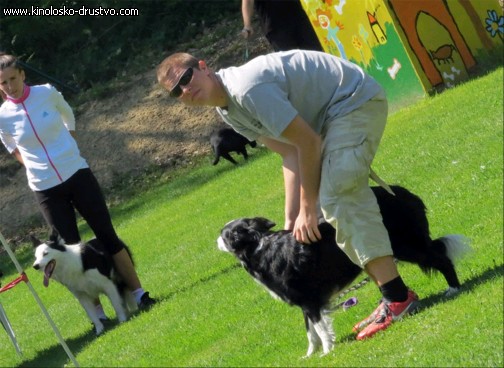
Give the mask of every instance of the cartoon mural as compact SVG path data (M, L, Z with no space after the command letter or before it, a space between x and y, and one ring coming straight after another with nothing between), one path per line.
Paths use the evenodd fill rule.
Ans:
M386 90L391 102L402 105L423 96L432 89L450 87L467 78L471 69L487 56L489 51L493 49L503 48L504 31L504 20L499 0L300 0L326 52L333 54L358 64L382 84Z

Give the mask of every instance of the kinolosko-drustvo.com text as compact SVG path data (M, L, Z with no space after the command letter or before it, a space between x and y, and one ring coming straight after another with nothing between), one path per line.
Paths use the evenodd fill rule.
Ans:
M73 8L65 6L58 8L51 6L47 8L43 8L35 6L31 6L30 8L3 8L3 16L73 16L77 15L82 16L139 16L139 10L135 8L124 8L118 9L112 8L96 7L92 8L84 6L77 8Z

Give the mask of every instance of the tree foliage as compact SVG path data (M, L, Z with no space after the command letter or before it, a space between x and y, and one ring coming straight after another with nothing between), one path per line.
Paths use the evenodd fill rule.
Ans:
M209 0L205 1L191 0L43 0L22 1L18 0L0 3L0 50L17 56L23 61L68 84L86 89L96 83L106 81L118 75L132 58L138 58L145 54L166 50L181 42L187 41L202 31L203 25L208 26L232 14L240 15L240 0ZM42 13L53 9L62 10L66 8L76 10L83 8L96 10L100 7L107 10L138 9L139 16L73 15L62 16L46 15L16 16L6 15L6 9L21 8Z

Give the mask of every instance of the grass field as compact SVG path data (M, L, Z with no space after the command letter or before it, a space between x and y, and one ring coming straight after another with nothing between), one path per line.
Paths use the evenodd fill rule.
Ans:
M161 301L149 312L136 315L123 325L113 324L104 335L95 339L92 327L78 303L63 287L53 282L47 289L42 286L42 276L29 267L34 259L28 246L17 250L17 255L27 274L81 366L321 366L503 367L503 69L499 68L487 75L401 110L391 116L374 168L389 183L404 185L422 197L427 206L433 237L454 233L466 235L472 242L473 252L457 265L463 288L458 295L446 299L441 292L448 286L441 275L425 276L415 266L399 264L404 281L423 299L421 311L365 342L356 342L351 333L352 324L371 313L379 297L377 288L369 284L353 292L360 302L348 311L338 310L333 315L337 341L335 349L325 357L316 356L302 360L307 344L301 312L273 299L239 267L233 257L217 250L215 241L223 225L233 218L260 215L275 220L281 227L283 216L283 187L279 158L263 149L252 150L249 162L235 167L225 161L213 168L209 158L191 170L184 170L169 179L160 179L124 203L111 209L118 233L133 251L143 286ZM0 296L23 351L23 358L18 357L6 334L0 332L0 366L61 366L71 364L26 286L20 285ZM0 257L5 282L17 276L5 252ZM89 239L92 234L82 225L83 238ZM110 304L103 299L107 312L113 316Z

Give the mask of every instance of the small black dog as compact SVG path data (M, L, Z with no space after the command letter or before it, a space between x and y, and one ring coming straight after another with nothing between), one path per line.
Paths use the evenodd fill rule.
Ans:
M264 218L256 218L231 220L223 229L217 241L219 249L234 254L253 278L267 288L271 294L291 305L299 306L303 312L309 342L308 357L322 345L323 353L327 354L334 346L335 336L329 316L331 309L331 297L340 292L362 272L361 268L353 263L337 245L335 241L335 230L329 223L323 223L318 226L323 239L309 245L298 243L290 231L269 231L276 224ZM373 187L383 218L384 224L389 234L395 258L416 264L427 274L437 270L443 274L449 286L447 294L455 293L460 286L453 262L469 249L465 237L458 235L451 235L432 240L429 234L429 228L424 205L421 199L402 187L393 186L394 196L388 193L382 187Z
M238 163L228 154L231 152L241 153L245 159L249 159L247 154L246 145L249 144L252 148L256 147L256 141L250 141L246 138L230 128L223 128L211 134L210 143L215 154L215 158L212 164L215 165L219 162L220 157L222 157L236 165Z

